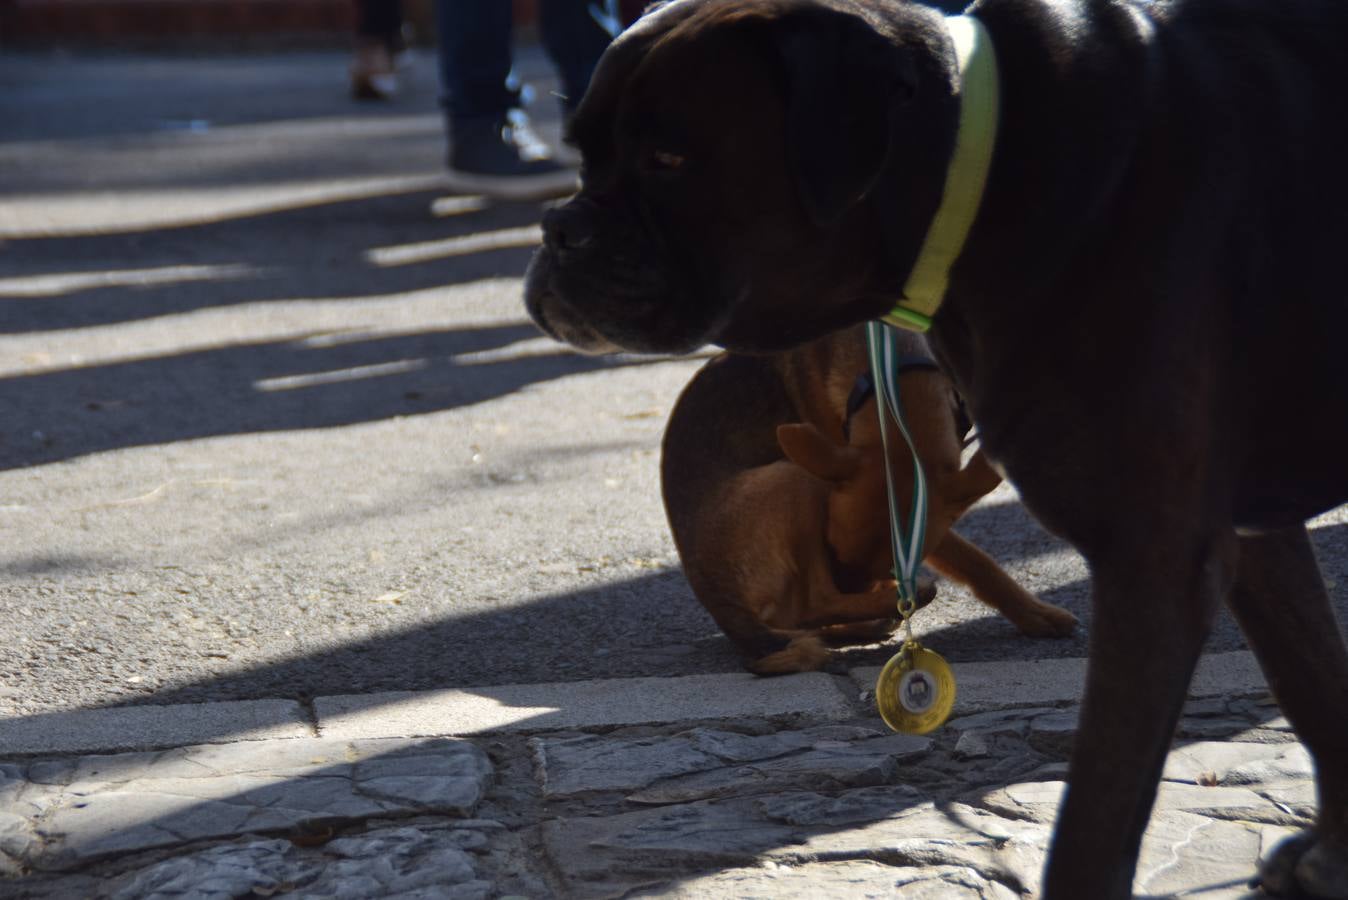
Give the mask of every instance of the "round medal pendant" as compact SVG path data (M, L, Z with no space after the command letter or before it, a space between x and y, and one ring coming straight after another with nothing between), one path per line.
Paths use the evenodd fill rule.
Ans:
M876 684L876 703L881 716L887 725L895 731L913 734L925 734L941 726L951 714L956 694L955 680L949 665L940 655L913 642L907 645L883 667Z

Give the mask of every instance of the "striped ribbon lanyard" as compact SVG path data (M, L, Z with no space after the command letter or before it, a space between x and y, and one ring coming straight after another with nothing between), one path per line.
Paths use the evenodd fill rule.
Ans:
M884 454L892 549L895 563L899 610L905 622L917 607L917 573L923 558L928 514L928 492L925 474L903 414L898 389L899 366L902 356L895 342L896 328L873 320L867 324L867 341L881 427L882 443ZM891 420L906 441L913 458L913 477L912 496L905 529L901 516L890 463L888 424Z
M939 654L922 646L913 636L911 618L917 607L917 572L923 558L928 516L928 490L925 474L903 414L897 383L903 355L896 343L897 329L878 321L867 324L868 349L875 388L885 461L886 479L899 612L906 633L901 648L882 669L876 683L875 695L878 712L889 727L904 733L925 734L941 726L951 714L957 692L953 670ZM913 457L913 486L906 530L900 515L888 450L888 424L891 420L905 440Z

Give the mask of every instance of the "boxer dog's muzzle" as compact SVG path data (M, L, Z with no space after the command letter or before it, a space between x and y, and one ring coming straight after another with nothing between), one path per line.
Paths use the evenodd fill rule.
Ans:
M646 231L635 220L614 209L603 214L594 198L585 193L547 212L543 218L544 244L536 253L526 274L525 295L528 312L546 333L589 354L628 350L638 352L688 352L704 343L720 315L707 304L700 310L695 297L682 296L681 280L668 273Z

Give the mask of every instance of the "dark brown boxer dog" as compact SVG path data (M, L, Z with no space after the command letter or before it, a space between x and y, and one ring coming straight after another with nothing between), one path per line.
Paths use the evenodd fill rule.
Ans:
M1282 706L1316 762L1320 806L1314 829L1280 848L1261 875L1266 890L1348 898L1348 658L1303 522L1348 500L1348 318L1342 254L1348 245L1347 70L1342 61L1348 4L1334 0L1176 0L1148 5L1114 0L982 0L969 11L995 54L1000 104L990 166L972 224L960 236L929 338L971 408L986 450L1018 488L1031 512L1082 551L1092 569L1094 618L1084 706L1045 881L1045 896L1061 900L1127 897L1165 754L1205 637L1222 601L1233 611ZM582 192L550 215L526 285L530 311L545 330L584 349L687 350L709 341L743 351L785 347L888 312L928 255L927 237L947 227L934 216L961 192L962 110L977 111L976 54L961 49L978 27L899 0L680 0L653 11L609 49L572 126L584 159Z

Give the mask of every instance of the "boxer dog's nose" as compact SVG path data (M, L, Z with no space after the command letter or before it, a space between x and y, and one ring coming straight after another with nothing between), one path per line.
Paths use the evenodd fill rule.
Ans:
M556 251L576 250L582 249L591 243L595 235L593 218L574 201L545 212L542 225L546 243Z

